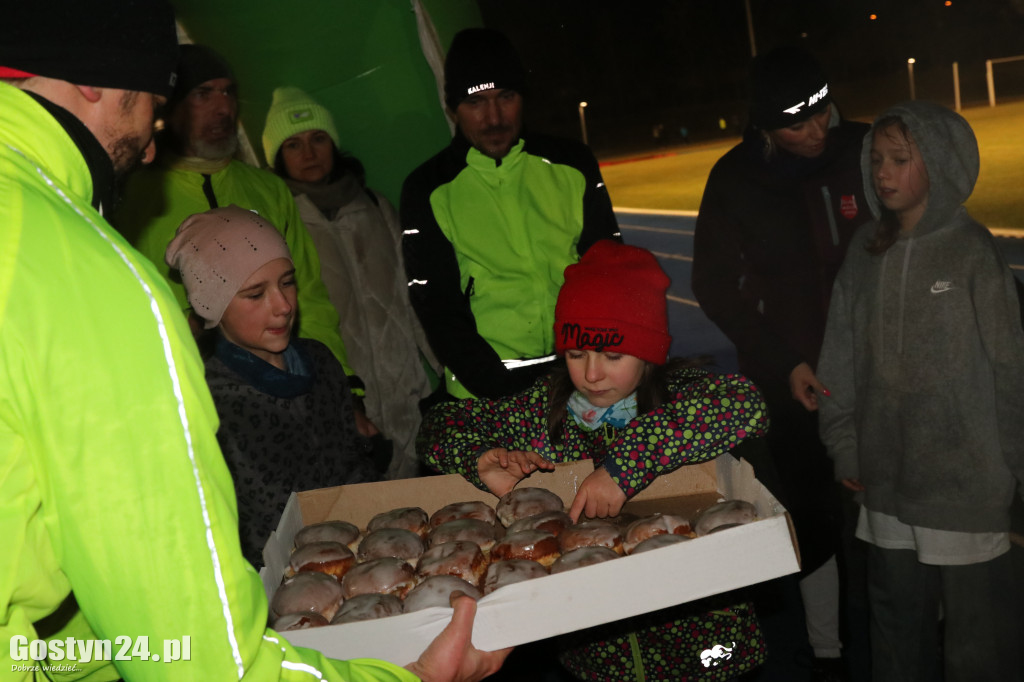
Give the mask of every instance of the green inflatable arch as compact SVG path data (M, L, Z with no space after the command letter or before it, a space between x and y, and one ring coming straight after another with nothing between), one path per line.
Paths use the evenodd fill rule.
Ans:
M260 165L264 166L261 136L273 89L286 84L304 89L333 113L344 150L359 158L367 168L368 183L397 204L402 181L411 170L449 142L452 133L440 103L436 79L423 50L419 32L425 17L433 26L440 46L446 49L457 30L482 24L475 0L301 0L297 2L237 0L173 0L181 29L190 41L208 45L219 51L233 67L240 89L240 119Z

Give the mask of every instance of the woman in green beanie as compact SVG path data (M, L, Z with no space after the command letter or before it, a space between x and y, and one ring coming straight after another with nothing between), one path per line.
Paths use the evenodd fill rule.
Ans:
M380 194L365 185L365 169L359 160L340 151L339 135L329 111L295 86L275 89L262 136L267 163L290 187L301 215L315 243L321 263L321 276L340 318L339 332L344 339L353 371L365 382L365 414L394 443L394 454L387 474L389 478L412 477L420 473L414 442L420 421L418 402L432 390L420 354L431 365L436 365L408 299L408 288L400 252L401 230L396 209Z

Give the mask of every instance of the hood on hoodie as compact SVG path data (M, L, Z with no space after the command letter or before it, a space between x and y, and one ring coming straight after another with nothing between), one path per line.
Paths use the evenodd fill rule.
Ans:
M877 118L865 138L861 155L861 170L869 208L876 219L880 218L882 207L875 192L870 156L873 137L880 121L894 117L899 118L907 127L921 154L929 179L928 203L924 214L915 229L916 234L931 230L947 221L969 197L977 180L980 165L977 141L971 127L963 117L946 107L923 101L907 101L889 108Z

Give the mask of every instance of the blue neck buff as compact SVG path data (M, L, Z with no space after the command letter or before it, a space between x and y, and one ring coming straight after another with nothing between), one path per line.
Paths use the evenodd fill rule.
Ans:
M597 407L593 405L578 391L574 391L569 399L567 407L577 424L582 428L589 431L600 429L606 424L616 429L622 428L637 416L637 405L635 392L623 399L608 407Z

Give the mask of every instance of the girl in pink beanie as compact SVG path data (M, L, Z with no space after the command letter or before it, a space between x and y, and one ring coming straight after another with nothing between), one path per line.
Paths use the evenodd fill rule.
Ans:
M291 492L380 479L380 474L369 456L370 445L357 431L348 380L341 366L324 344L291 335L298 315L295 270L287 245L275 227L251 211L231 206L193 215L180 226L164 257L170 266L179 271L193 309L209 330L215 330L214 353L205 359L206 378L221 422L217 437L235 483L243 554L255 567L262 565L262 550Z
M577 263L566 267L555 311L555 351L564 358L564 365L523 393L503 399L473 399L440 403L425 416L418 443L421 454L437 471L461 474L478 487L501 497L534 471L554 468L554 462L594 459L599 465L582 483L568 514L573 518L617 516L624 503L660 476L687 464L711 460L747 439L765 434L767 413L759 391L742 375L713 375L687 360L666 360L669 346L666 293L670 282L650 251L606 240L591 247ZM722 596L577 634L561 642L560 662L579 679L626 680L730 680L755 668L765 660L764 642L751 605L737 604L735 595ZM700 654L721 643L731 648L731 658L706 663Z

